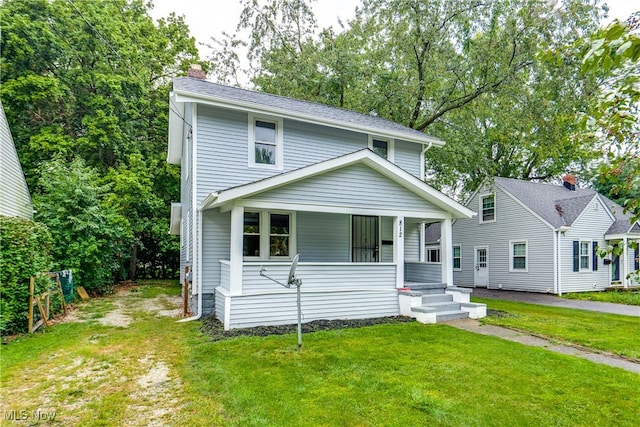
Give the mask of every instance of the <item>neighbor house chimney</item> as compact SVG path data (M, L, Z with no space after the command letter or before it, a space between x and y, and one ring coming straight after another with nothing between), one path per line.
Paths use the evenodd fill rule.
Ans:
M191 77L200 79L204 80L206 78L206 74L202 69L201 65L199 64L191 64L188 70L188 77Z
M573 174L566 174L563 178L563 186L571 191L575 191L577 179L576 178Z

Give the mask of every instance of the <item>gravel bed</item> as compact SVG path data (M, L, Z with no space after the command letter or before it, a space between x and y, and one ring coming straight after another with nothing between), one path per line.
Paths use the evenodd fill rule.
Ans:
M218 341L240 336L264 336L289 334L297 332L297 324L270 326L264 326L229 330L225 331L221 322L213 316L203 318L201 328L202 332L209 336L212 341ZM369 326L383 324L406 323L415 321L415 319L404 316L392 316L390 317L385 317L366 319L340 320L318 320L305 323L302 324L302 332L305 333L329 330L364 327Z

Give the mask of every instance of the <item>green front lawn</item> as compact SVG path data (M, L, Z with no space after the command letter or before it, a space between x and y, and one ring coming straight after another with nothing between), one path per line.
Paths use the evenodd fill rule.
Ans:
M355 426L471 425L476 426L603 425L640 426L640 375L488 336L477 335L444 325L394 324L304 334L304 348L297 350L295 334L265 337L242 337L213 342L200 332L198 322L182 323L161 315L167 296L178 293L177 285L155 290L155 284L146 284L125 296L118 295L84 304L79 313L84 322L63 324L3 345L0 396L1 410L57 410L55 425L112 426L164 425ZM99 319L119 314L130 316L134 321L127 327L104 326ZM594 335L606 330L610 320L596 316L592 322Z
M630 305L636 305L640 306L640 290L626 291L610 290L612 291L598 292L581 292L564 294L563 297L569 299L585 300L614 303Z
M534 333L603 351L614 353L628 357L640 359L640 318L634 317L546 306L491 299L473 298L473 301L487 304L489 315L481 322L495 325L504 326ZM495 310L493 316L491 310Z

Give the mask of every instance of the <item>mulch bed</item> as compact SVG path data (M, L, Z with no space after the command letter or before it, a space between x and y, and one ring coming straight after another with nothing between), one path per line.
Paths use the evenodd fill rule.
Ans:
M297 324L270 326L263 326L238 329L224 330L222 322L214 317L206 317L202 319L201 331L210 337L212 341L218 341L241 336L261 336L280 335L297 333ZM357 328L382 324L389 324L415 322L415 319L404 316L393 316L389 317L385 317L366 319L340 320L318 320L305 323L302 324L302 332L305 333L348 328Z

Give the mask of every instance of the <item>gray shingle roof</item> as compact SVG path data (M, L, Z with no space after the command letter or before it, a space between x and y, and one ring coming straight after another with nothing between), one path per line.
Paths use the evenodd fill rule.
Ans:
M550 224L555 227L572 224L584 210L590 202L598 193L594 189L577 188L573 192L560 185L525 181L507 178L496 177L494 182L501 187ZM622 207L606 197L600 195L602 200L614 215L615 221L608 230L606 234L619 234L629 232L631 228L630 215L624 213Z
M216 100L246 104L250 104L259 109L285 111L294 116L306 116L320 120L333 122L349 127L364 128L371 129L371 133L392 134L399 138L415 142L443 144L444 142L419 131L377 116L367 115L344 109L311 102L271 94L222 85L200 79L185 77L173 79L174 92L208 98Z

